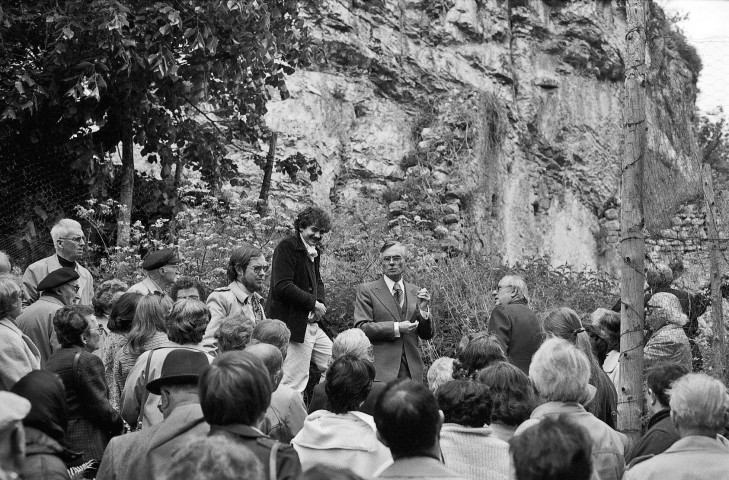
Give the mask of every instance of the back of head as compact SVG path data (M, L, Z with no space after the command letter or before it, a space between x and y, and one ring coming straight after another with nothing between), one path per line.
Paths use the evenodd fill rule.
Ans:
M0 319L2 319L15 310L18 298L21 293L21 279L14 275L7 273L3 274L0 274Z
M338 334L334 340L332 346L332 361L344 355L349 354L361 359L366 359L370 361L374 361L373 352L373 347L365 332L358 328L354 328L345 330Z
M363 480L362 478L350 470L343 468L339 468L330 466L328 465L320 464L312 467L303 472L300 477L297 478L300 480Z
M646 385L655 395L657 399L664 407L668 407L669 403L669 398L668 391L673 383L678 379L690 372L685 366L680 364L667 362L668 363L660 363L647 371L646 376Z
M275 346L269 344L260 343L246 347L244 351L250 353L262 361L267 371L272 378L281 370L283 361L281 353Z
M291 332L283 321L275 319L266 319L256 323L250 339L276 346L281 352L284 358L286 358Z
M215 333L214 337L218 345L218 351L222 353L228 351L245 349L250 341L255 324L245 316L241 314L235 314L227 317L223 319Z
M187 443L172 457L165 480L186 480L190 479L203 480L236 480L240 479L253 480L263 480L267 478L264 474L265 470L256 455L246 447L221 436L214 435L194 439Z
M184 299L175 302L165 321L165 325L169 339L172 341L182 345L189 344L198 344L202 341L210 316L209 310L203 302L192 299Z
M435 393L438 404L444 415L444 422L469 427L482 427L491 422L491 412L492 404L488 388L484 384L463 380L452 380L442 385Z
M46 370L34 370L23 377L12 387L11 392L27 399L31 404L31 409L28 415L24 418L23 423L25 427L36 428L60 443L64 443L65 432L68 425L68 410L64 385L58 376Z
M200 392L200 403L205 419L210 425L220 425L241 424L251 426L255 426L267 409L270 403L272 388L271 381L267 370L263 362L251 353L243 351L231 351L219 355L200 378L199 386Z
M528 302L530 301L530 298L527 284L525 280L522 276L518 275L506 275L501 279L499 283L504 286L508 286L512 288L515 294L514 296L514 300L518 300L522 299Z
M592 442L587 432L581 427L571 422L564 415L556 418L547 417L510 440L510 450L515 468L516 480L587 480L591 478L592 470Z
M729 413L729 396L725 385L719 380L703 373L690 373L675 380L668 392L670 398L669 403L672 416L679 432L683 436L682 431L691 430L703 430L718 433L725 429Z
M600 375L602 368L598 363L593 352L592 343L589 336L576 312L569 308L563 307L555 310L549 313L542 323L545 333L568 341L577 347L586 357L590 365L590 382L601 390L596 383L606 381L603 375Z
M453 377L457 379L464 379L471 378L475 375L477 371L499 361L505 361L506 357L500 344L496 337L484 332L472 336L469 342L460 353L454 365Z
M0 252L0 274L6 274L11 273L12 269L12 264L9 257L5 252L1 251Z
M437 402L433 393L420 383L410 380L400 382L394 381L389 383L376 401L373 414L378 432L394 456L408 456L421 455L435 446L440 426L440 413Z
M109 315L108 327L112 332L121 333L126 333L131 330L135 313L139 302L144 295L136 292L129 292L122 295L114 304Z
M547 401L570 402L578 402L583 396L588 384L590 376L590 362L582 351L566 340L554 337L545 341L535 353L530 364L529 376L533 383L538 394Z
M109 314L117 300L118 300L117 295L126 291L129 287L128 285L120 280L115 279L111 279L103 282L99 287L95 288L94 296L92 300L92 304L94 308L94 314L99 317Z
M152 295L145 295L138 302L133 321L131 330L129 333L127 346L130 351L138 355L143 353L145 344L158 332L166 333L166 318L173 304L172 300L168 296Z
M500 422L509 426L517 426L527 419L537 405L534 388L530 379L521 369L508 362L499 362L480 371L477 376L477 381L484 384L489 388L489 394L492 401L491 422Z
M334 361L327 372L325 390L329 403L329 411L338 414L343 414L357 409L362 404L369 394L375 377L375 367L369 360L359 358L353 355L344 355Z
M428 370L427 375L428 384L431 391L435 392L443 384L453 379L454 359L449 357L440 357L433 362Z

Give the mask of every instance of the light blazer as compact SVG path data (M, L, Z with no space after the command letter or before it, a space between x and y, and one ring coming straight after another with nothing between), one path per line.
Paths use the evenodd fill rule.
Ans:
M64 307L64 302L54 295L43 293L36 302L24 309L22 313L16 318L16 323L23 333L31 339L40 353L41 368L43 368L53 352L59 349L60 347L53 325L53 318L56 312Z
M24 334L10 318L4 318L0 320L0 391L10 390L14 384L24 376L34 370L40 369L40 353L30 338Z
M28 266L23 275L23 286L29 299L28 301L23 301L23 306L28 306L34 302L39 298L39 293L37 289L38 284L51 272L61 268L61 266L56 254L38 261ZM79 287L77 295L80 299L79 304L91 306L94 293L93 277L89 271L77 262L75 270L79 275L78 283Z
M202 343L205 345L211 345L215 343L214 336L223 319L232 315L242 314L255 323L256 319L255 316L251 317L246 312L245 308L249 300L249 296L236 281L232 281L227 287L217 288L209 295L206 302L210 313L210 321L207 326ZM262 318L266 318L263 308L264 301L262 296L256 292L251 294L258 298L261 310L260 311ZM251 304L251 312L253 307Z
M397 378L402 352L404 348L412 379L423 383L423 364L420 352L418 338L425 340L431 339L434 334L432 315L426 320L419 314L417 294L420 287L404 281L407 306L405 320L412 322L419 321L417 331L401 333L400 337L395 336L394 323L402 321L399 308L396 304L393 296L383 278L378 280L360 285L355 299L354 326L363 330L373 344L377 380L384 382Z
M141 281L131 286L127 291L127 293L139 293L143 295L148 295L156 293L166 293L160 289L152 279L147 276Z

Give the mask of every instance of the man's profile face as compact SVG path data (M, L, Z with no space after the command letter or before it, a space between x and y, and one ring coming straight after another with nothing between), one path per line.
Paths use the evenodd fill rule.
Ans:
M402 245L394 245L381 253L380 256L383 272L387 276L395 282L399 281L402 277L405 266L406 251Z
M63 235L56 243L56 249L58 254L63 258L69 261L75 261L83 255L85 244L86 246L86 241L83 230L79 227L74 227Z
M514 287L506 284L503 279L499 283L497 287L492 293L494 297L496 305L504 306L509 304L513 300L514 292Z
M301 230L301 235L306 243L310 246L314 247L318 245L322 242L324 236L327 232L327 230L322 229L317 226L309 226Z

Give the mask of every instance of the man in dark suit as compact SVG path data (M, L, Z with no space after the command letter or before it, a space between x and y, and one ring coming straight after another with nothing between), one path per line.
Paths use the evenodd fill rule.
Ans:
M522 277L514 275L507 275L500 280L497 287L493 292L496 304L489 321L488 331L497 337L507 355L512 363L528 374L532 356L540 346L542 339L541 329L537 317L528 306L528 289L525 281Z
M201 410L197 384L200 376L209 366L209 360L205 352L186 349L177 349L170 352L164 360L160 377L149 382L146 387L149 392L160 396L160 409L164 416L164 422L145 429L113 438L107 447L96 478L100 480L125 479L146 480L162 478L171 466L170 461L173 455L189 441L197 437L205 437L211 428L205 421Z
M272 258L270 289L266 305L266 317L283 321L292 333L284 367L283 383L298 392L303 392L307 384L309 375L309 365L312 360L322 372L326 370L331 354L332 343L320 325L326 312L324 286L320 272L320 245L324 235L331 229L331 221L327 213L316 207L308 207L298 214L294 224L297 233L283 238L275 249Z
M429 292L403 280L403 273L406 265L407 251L401 243L389 241L385 243L380 250L380 255L384 276L378 280L363 284L359 287L355 303L354 319L356 327L361 328L373 344L377 380L384 382L397 378L410 378L423 384L423 364L420 352L418 338L426 340L431 339L434 333L429 307L431 298Z

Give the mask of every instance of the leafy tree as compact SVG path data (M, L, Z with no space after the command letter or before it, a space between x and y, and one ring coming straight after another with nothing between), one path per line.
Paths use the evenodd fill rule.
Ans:
M119 246L128 244L134 179L134 144L139 145L149 161L161 163L163 180L172 192L178 184L183 165L200 170L214 192L224 176L234 174L234 166L225 159L225 144L236 138L250 141L261 137L265 130L262 119L273 88L284 98L288 97L284 76L310 62L311 44L295 0L182 0L164 1L70 0L63 2L41 0L34 2L17 2L0 11L2 103L2 121L40 141L52 128L75 149L73 165L62 165L97 176L109 175L103 156L122 144L122 182L117 239ZM214 119L226 119L221 129Z

